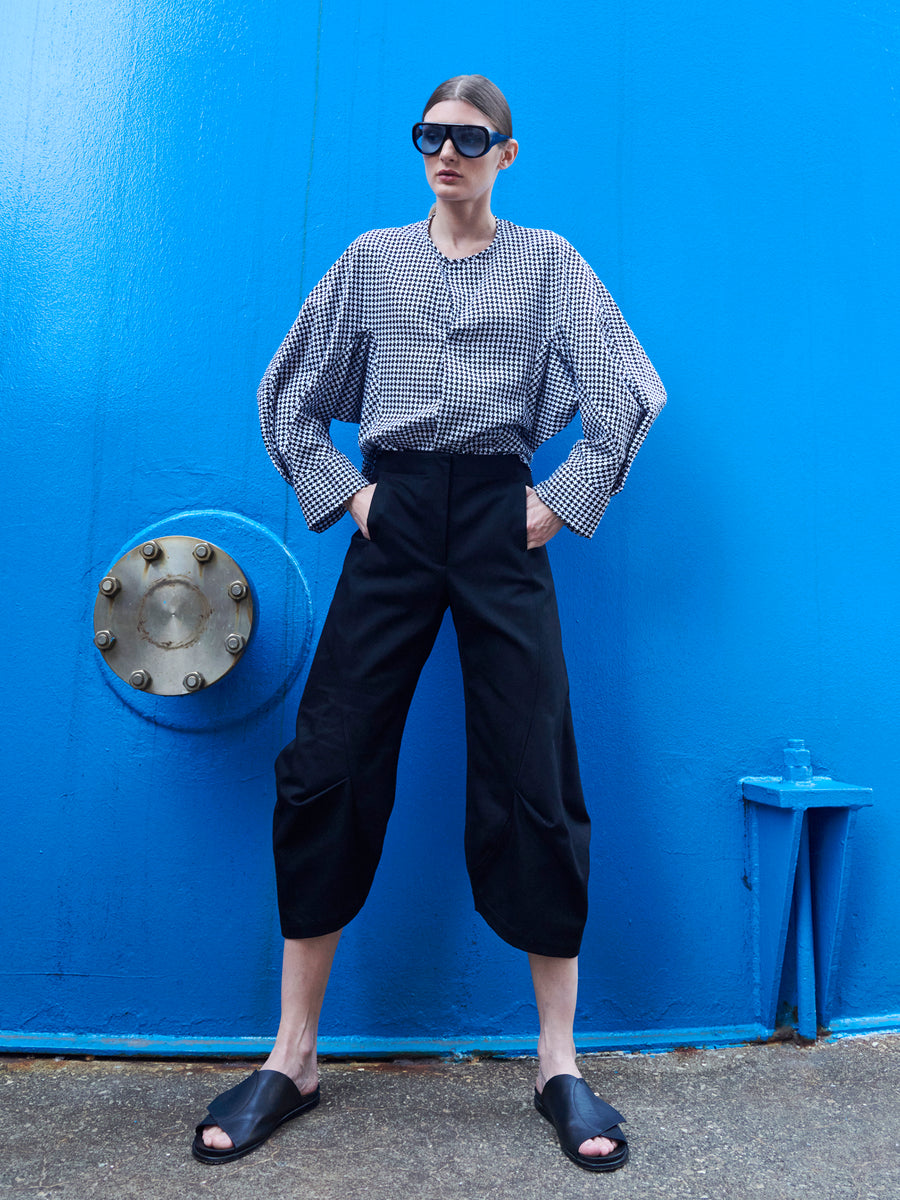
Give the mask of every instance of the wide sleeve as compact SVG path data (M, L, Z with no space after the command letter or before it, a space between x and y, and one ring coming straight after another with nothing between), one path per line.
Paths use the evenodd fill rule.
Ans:
M337 521L344 513L343 502L369 482L333 444L329 434L331 419L359 422L366 371L369 339L361 326L359 284L355 265L358 243L354 243L324 276L306 300L294 324L265 373L258 390L260 422L265 445L276 468L295 491L309 528L319 533Z
M584 434L558 469L536 488L541 499L576 533L589 537L594 534L611 496L622 489L631 464L649 429L667 401L663 384L606 288L583 259L571 247L563 275L560 320L551 353L551 363L545 379L545 403L562 411L578 408Z

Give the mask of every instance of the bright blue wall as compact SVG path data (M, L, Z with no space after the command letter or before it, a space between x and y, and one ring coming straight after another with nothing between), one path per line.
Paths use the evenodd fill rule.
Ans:
M11 1045L155 1036L157 1045L271 1036L276 1021L279 950L269 849L270 761L291 732L311 602L313 631L320 629L350 527L311 535L258 440L253 390L306 292L357 232L421 218L431 202L407 130L436 81L466 69L494 76L511 98L522 153L497 186L495 211L520 223L554 227L577 245L611 289L668 384L671 401L592 543L564 533L552 544L585 778L595 817L592 917L583 957L579 1025L588 1043L632 1045L742 1036L755 1028L740 775L777 772L785 738L806 737L819 771L875 788L875 807L861 814L840 976L838 1024L865 1028L900 1012L900 908L895 901L897 743L897 315L898 8L887 0L752 5L575 2L558 9L496 2L456 5L449 26L412 3L224 3L219 0L26 0L5 5L0 135L4 429L11 450L2 483L8 594L1 717L4 765L0 1023ZM493 1036L527 1040L536 1025L525 964L473 915L461 853L463 733L458 665L445 628L413 705L389 845L369 906L345 936L322 1026L328 1037L475 1044ZM143 530L195 532L229 547L258 585L265 625L236 671L204 697L151 701L114 687L89 639L97 580ZM548 472L566 451L560 443L541 451L536 470ZM296 557L304 583L277 545L283 539Z

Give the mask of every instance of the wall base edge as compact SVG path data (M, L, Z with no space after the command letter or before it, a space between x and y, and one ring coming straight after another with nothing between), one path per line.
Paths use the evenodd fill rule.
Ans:
M894 1032L900 1032L900 1013L837 1019L830 1021L828 1028L832 1039L870 1034Z
M255 1037L192 1038L188 1037L107 1035L87 1033L57 1033L0 1031L0 1054L18 1054L166 1058L249 1057L267 1055L273 1044L273 1038ZM359 1058L386 1058L415 1055L464 1057L469 1055L528 1056L536 1055L536 1038L523 1035L442 1038L388 1037L322 1037L319 1041L320 1056ZM607 1032L577 1032L576 1037L580 1053L615 1052L658 1052L687 1047L716 1047L765 1040L770 1033L759 1024L711 1027Z

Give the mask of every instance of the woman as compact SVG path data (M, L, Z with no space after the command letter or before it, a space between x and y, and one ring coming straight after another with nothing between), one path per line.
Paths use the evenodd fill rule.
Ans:
M535 1105L554 1125L566 1156L588 1170L615 1170L629 1155L617 1112L595 1096L579 1076L573 1038L578 953L586 916L589 822L581 791L554 592L545 545L564 526L590 537L665 399L661 382L606 291L572 247L552 232L520 228L491 214L491 193L498 174L513 164L518 150L505 98L489 80L477 75L453 78L435 90L412 134L436 200L429 219L403 228L372 231L356 240L313 291L259 387L262 430L270 456L296 492L311 530L324 530L348 510L357 525L301 701L296 738L276 762L275 859L284 949L281 1023L274 1048L262 1070L213 1101L194 1141L193 1154L204 1162L229 1162L260 1146L276 1127L319 1103L315 1030L341 928L362 908L376 868L393 799L399 745L410 699L447 607L454 617L464 678L468 759L465 849L477 909L502 938L528 953L540 1021ZM579 410L585 435L550 478L533 487L527 465L537 445L567 425ZM360 423L361 472L336 450L328 435L332 418Z

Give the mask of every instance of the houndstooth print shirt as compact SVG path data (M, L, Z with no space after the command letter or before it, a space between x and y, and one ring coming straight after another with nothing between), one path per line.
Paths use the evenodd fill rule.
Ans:
M475 454L517 454L527 465L537 447L580 414L583 433L564 462L535 489L543 501L576 533L589 537L594 533L611 495L621 489L634 456L666 399L662 383L604 286L570 244L552 232L520 227L500 218L492 244L466 259L448 259L431 242L427 221L369 232L356 239L308 296L297 319L266 372L258 392L263 439L274 464L296 492L309 528L321 532L343 516L343 502L369 482L377 450L422 450ZM331 420L359 423L362 471L335 449L328 432Z

